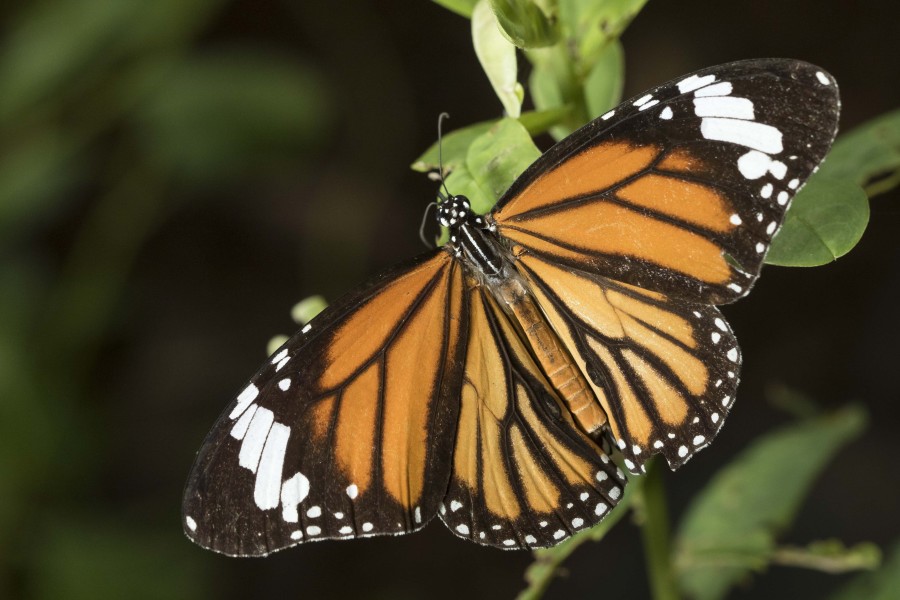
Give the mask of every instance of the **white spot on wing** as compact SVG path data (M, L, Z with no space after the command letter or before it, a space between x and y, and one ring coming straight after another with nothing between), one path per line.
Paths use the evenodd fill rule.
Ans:
M757 150L750 150L738 158L737 165L742 176L749 180L754 180L760 178L768 172L772 161L770 157L766 154Z
M254 405L241 416L235 424L230 432L231 436L240 441L245 435L251 421L258 407Z
M339 529L339 533L343 535L348 535L353 533L353 530L351 526L344 526Z
M582 518L577 518L576 516L571 522L571 523L574 528L578 528L582 526L584 522Z
M688 454L688 450L686 446L683 445L678 448L678 456L683 458L684 457Z
M321 507L317 506L314 506L308 509L306 513L307 517L312 518L317 518L321 516L322 512Z
M187 516L185 520L188 527L192 532L197 530L197 524L196 522L192 517L188 516Z
M273 423L267 437L255 479L254 498L255 502L261 510L269 510L277 507L279 503L285 454L290 433L290 428L280 423Z
M259 407L252 418L240 449L239 456L239 465L255 473L259 462L268 433L274 421L274 414L269 410L263 407Z
M787 167L782 161L773 160L769 168L770 173L777 179L782 180L785 176L787 171Z
M414 514L414 519L417 524L421 524L422 521L421 508L417 506L415 509Z
M308 535L315 536L320 534L321 532L321 528L317 526L313 525L306 527L306 531Z
M737 348L731 348L727 353L727 358L732 362L736 362L738 358L738 353Z
M606 120L610 119L613 115L614 117L615 111L611 110L601 116L601 119Z
M459 510L463 506L462 503L457 500L453 500L452 502L451 500L450 508L452 512L455 512Z
M709 74L709 75L703 76L693 75L684 79L677 84L680 93L685 94L715 82L715 74Z
M613 500L617 500L620 497L621 493L621 489L615 486L610 489L609 493L609 497L613 499Z
M671 107L667 106L660 111L659 118L664 120L668 120L672 119L673 115L673 111L672 111Z
M311 329L311 324L307 324L302 328L301 332L305 334L306 333L308 333Z
M276 364L286 357L287 357L289 351L285 348L280 351L275 355L271 358L271 364Z
M565 531L560 529L554 532L553 537L558 540L564 537L565 535Z
M298 505L305 500L309 493L310 487L310 482L302 473L297 472L294 476L284 482L281 487L282 518L285 522L296 523L299 519L297 508Z
M456 527L457 532L464 535L468 535L469 534L469 530L468 526L464 524L461 524Z
M652 107L658 104L660 100L654 99L639 107L639 111L643 111Z
M358 495L358 488L356 484L352 484L346 488L346 492L348 496L352 499L355 499Z
M301 531L299 530L294 530L290 535L291 539L294 540L298 540L302 539L303 535Z
M817 71L816 76L820 83L824 85L831 85L831 81L826 74L821 71Z
M773 186L771 183L767 183L760 189L760 195L766 199L770 198L773 192Z
M641 107L652 99L652 95L651 94L647 94L637 99L633 104L633 106L637 107Z
M781 132L773 126L751 121L709 117L702 120L701 125L701 134L707 139L737 144L752 149L775 154L780 153L783 149Z
M699 117L717 117L752 120L754 119L754 109L753 104L748 98L742 98L726 96L713 96L709 97L699 97L694 100L694 106L695 114Z
M286 379L283 379L278 382L278 386L282 391L286 391L290 388L291 382L289 378L284 378Z
M525 538L526 543L534 545L537 541L535 537L531 535L527 535Z
M364 532L368 532L372 531L374 527L372 523L370 522L366 522L362 524L362 529Z
M729 82L722 82L716 84L707 86L701 89L698 89L695 93L695 97L729 96L733 90L733 85Z
M600 515L604 514L608 509L608 508L607 504L606 504L602 502L598 503L595 509L595 514L599 516Z
M260 390L255 385L251 383L237 396L237 404L230 414L228 418L233 419L237 418L258 395Z

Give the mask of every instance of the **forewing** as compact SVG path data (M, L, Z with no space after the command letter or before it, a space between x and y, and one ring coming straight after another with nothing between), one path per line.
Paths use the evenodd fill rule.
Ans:
M330 306L277 351L222 414L200 450L185 490L183 509L185 533L201 546L229 555L263 555L304 541L405 533L419 529L434 516L448 485L462 371L466 315L460 266L446 251L438 250L388 272Z
M500 234L549 260L690 301L719 304L745 296L757 277L773 236L780 227L790 201L825 156L836 133L839 108L838 88L833 78L818 67L798 61L774 59L738 62L711 68L671 81L627 102L590 123L549 150L520 177L496 205L493 214Z
M663 454L672 469L676 469L711 442L721 427L732 405L737 384L741 357L735 338L718 309L713 306L689 302L584 272L563 268L538 256L523 254L516 264L529 283L548 320L570 351L608 416L611 435L625 457L625 465L633 473L643 472L645 462L654 454Z
M440 510L441 519L457 535L479 543L506 549L548 547L602 520L620 499L625 483L623 475L598 445L579 431L517 335L512 324L491 297L474 285L469 294L470 329L451 483Z

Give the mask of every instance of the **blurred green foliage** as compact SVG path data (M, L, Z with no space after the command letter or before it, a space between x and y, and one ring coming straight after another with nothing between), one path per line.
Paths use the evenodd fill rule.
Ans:
M189 544L166 533L178 524L173 514L142 514L131 506L108 506L93 498L105 438L101 417L90 408L88 382L104 335L117 317L124 286L138 251L165 218L187 198L294 167L297 153L312 146L328 128L328 91L317 71L295 58L235 45L225 47L199 42L226 4L223 0L166 0L123 2L104 0L54 0L23 4L12 16L0 55L0 348L0 597L67 598L199 598L209 592L207 576ZM60 259L27 251L29 240L72 220L79 224Z
M815 478L842 446L860 435L865 426L865 413L860 407L849 407L837 413L807 420L761 437L720 471L694 499L682 520L675 543L674 559L682 589L688 597L706 600L722 598L732 586L753 571L762 571L772 560L776 550L776 537L790 525Z

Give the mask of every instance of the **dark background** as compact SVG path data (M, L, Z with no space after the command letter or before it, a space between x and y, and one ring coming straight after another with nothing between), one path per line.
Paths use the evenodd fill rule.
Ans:
M436 522L415 536L305 545L262 560L224 558L194 546L181 534L181 491L195 452L215 418L264 359L266 343L275 334L293 332L289 309L311 293L333 298L384 267L422 251L416 228L436 186L407 166L434 141L437 114L450 112L449 129L500 116L500 107L473 53L468 21L430 2L402 0L323 2L241 0L222 3L190 45L199 54L227 46L285 55L315 73L324 105L309 136L265 165L227 179L227 185L187 186L177 174L155 183L159 199L139 234L98 332L86 349L77 344L45 353L39 325L17 351L36 355L37 382L67 368L82 374L63 390L50 387L37 406L15 411L4 427L25 431L7 463L28 472L32 461L42 465L0 542L0 557L6 564L0 584L16 596L51 597L77 589L85 597L154 597L340 597L405 598L510 597L521 589L530 554L482 548L459 540ZM715 471L759 435L791 419L766 401L772 386L785 383L830 409L858 400L872 416L867 431L824 471L784 541L800 544L834 536L850 544L870 540L886 548L898 535L900 356L900 247L896 242L900 198L896 191L873 199L870 225L858 248L834 264L814 269L768 268L749 299L724 309L741 343L745 360L737 406L715 444L666 481L673 521ZM676 76L717 63L756 57L799 57L827 68L841 85L843 132L900 104L897 3L821 1L656 2L651 1L625 33L626 97ZM7 247L9 260L28 266L18 274L51 282L70 273L70 259L87 236L99 262L120 260L116 219L96 225L93 208L138 160L152 173L156 166L140 152L129 152L127 127L112 126L91 143L90 175L67 187L58 208ZM602 543L585 545L567 562L564 577L551 587L547 598L648 596L639 531L626 518ZM848 577L774 567L735 598L819 598ZM0 9L5 38L14 35L27 2ZM52 440L31 436L37 414L55 418ZM49 293L38 296L38 310L66 316ZM77 114L56 125L62 130L80 125ZM0 285L17 290L21 282L7 277Z

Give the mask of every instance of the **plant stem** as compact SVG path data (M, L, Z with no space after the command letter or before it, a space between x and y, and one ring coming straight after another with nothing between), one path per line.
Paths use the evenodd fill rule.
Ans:
M674 577L671 561L670 536L668 517L661 467L659 460L651 460L647 466L647 472L642 490L642 503L643 521L641 527L650 586L654 600L678 600L679 596Z

